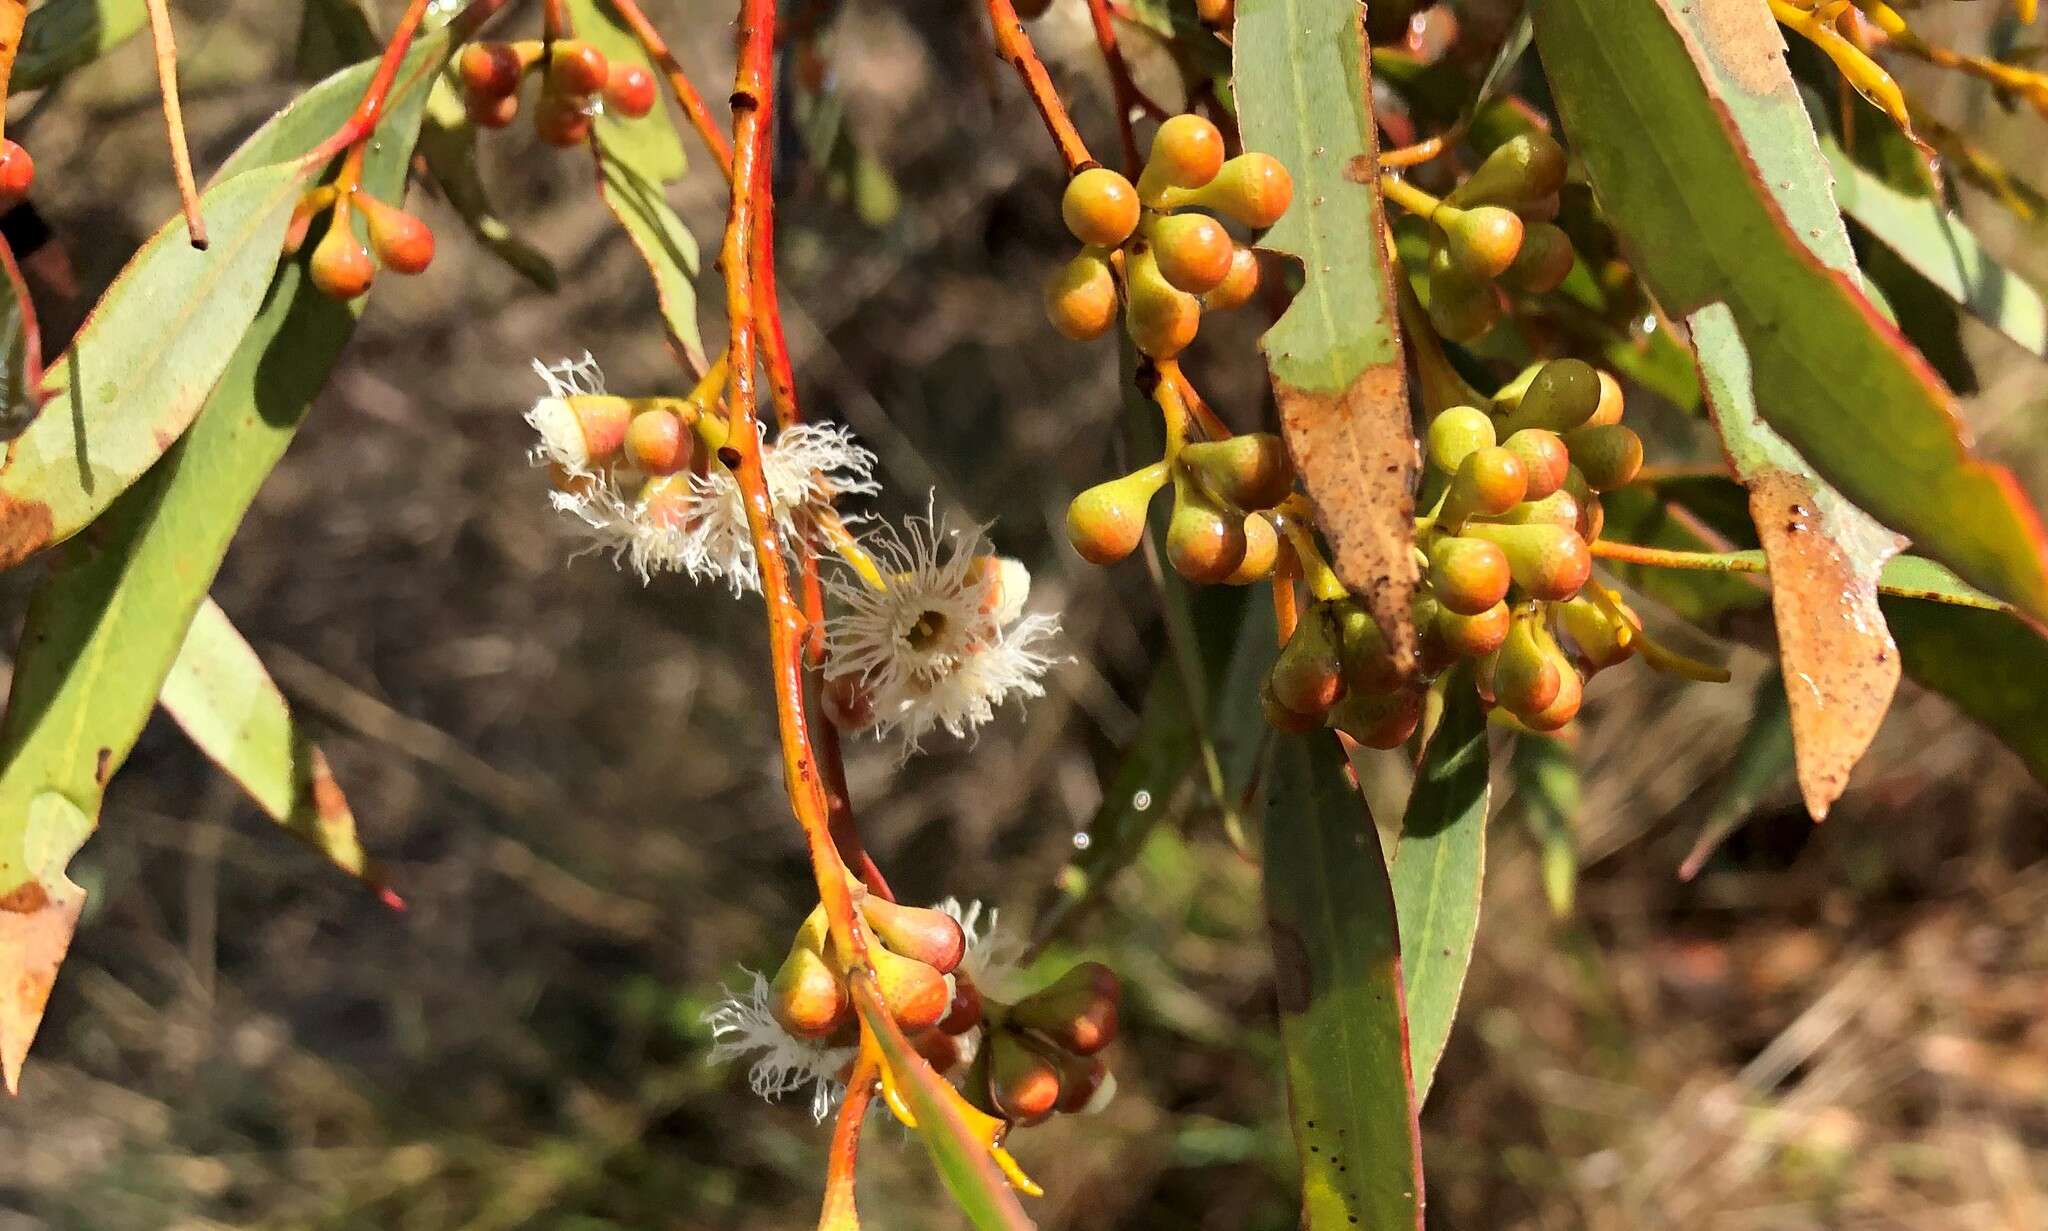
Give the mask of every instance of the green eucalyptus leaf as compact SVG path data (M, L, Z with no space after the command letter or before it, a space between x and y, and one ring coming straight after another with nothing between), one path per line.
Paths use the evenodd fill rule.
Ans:
M1392 883L1400 934L1416 1104L1425 1101L1452 1027L1477 933L1483 887L1490 790L1486 719L1468 668L1460 668L1447 676L1444 711L1418 768L1393 856Z
M199 606L160 690L159 703L200 750L235 781L272 820L348 874L379 888L385 883L361 845L353 815L325 757L299 723L257 654L210 597Z
M1411 1080L1402 955L1393 891L1374 823L1353 783L1334 735L1318 732L1276 740L1271 803L1263 823L1263 875L1292 1122L1303 1179L1301 1226L1307 1231L1421 1229L1423 1204L1418 1102Z

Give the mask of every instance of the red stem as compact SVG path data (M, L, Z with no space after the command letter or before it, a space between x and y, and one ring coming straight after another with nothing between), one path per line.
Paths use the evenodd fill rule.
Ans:
M1016 69L1047 127L1071 175L1096 163L1058 96L1048 74L1010 0L984 0L999 54Z
M627 24L646 52L664 71L676 100L726 176L731 177L733 156L731 144L724 132L713 119L701 94L687 76L666 42L641 10L637 0L612 0L614 9Z

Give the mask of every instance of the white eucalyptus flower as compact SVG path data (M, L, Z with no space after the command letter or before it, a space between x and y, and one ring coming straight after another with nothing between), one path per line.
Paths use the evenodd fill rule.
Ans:
M550 366L535 358L532 367L546 385L547 393L525 414L525 420L541 437L532 454L535 462L553 462L576 476L590 473L591 460L579 417L566 400L571 397L606 394L603 375L593 356L587 350L580 360L563 359Z
M981 530L957 531L929 515L907 519L903 534L888 528L865 541L882 577L879 587L843 574L825 581L841 610L826 626L833 678L853 677L872 700L878 737L899 736L906 757L936 728L962 739L993 718L996 707L1011 697L1043 697L1042 674L1060 660L1047 647L1060 628L1056 615L1021 613L1030 578L1021 563L989 557Z
M762 464L769 496L784 543L800 550L809 549L810 531L837 495L872 495L881 490L872 477L876 456L859 444L848 428L834 424L800 424L783 430L773 442L763 442ZM688 527L693 577L700 580L725 579L736 596L759 589L759 572L740 488L734 476L721 465L690 480L695 499Z
M706 1060L711 1066L750 1057L749 1086L757 1096L770 1100L809 1089L813 1119L821 1123L844 1096L844 1073L857 1055L857 1047L829 1047L793 1036L778 1023L770 1008L771 984L761 973L742 970L751 980L751 987L743 993L724 988L728 997L701 1018L710 1029L714 1040Z

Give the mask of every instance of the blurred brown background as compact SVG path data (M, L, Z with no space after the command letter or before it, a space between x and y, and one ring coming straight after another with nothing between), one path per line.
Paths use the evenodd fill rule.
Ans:
M594 352L618 393L674 390L645 271L592 193L587 162L536 144L524 124L486 142L487 172L509 218L565 272L561 294L544 295L470 243L452 212L416 190L442 254L421 279L381 278L368 321L240 537L214 591L321 733L365 832L412 906L394 915L279 834L159 718L109 795L103 827L72 868L93 897L17 1100L0 1107L0 1231L186 1228L789 1228L813 1222L825 1135L798 1105L760 1106L738 1072L707 1069L700 1015L740 964L772 966L810 899L762 704L763 643L753 608L671 577L645 587L593 557L572 562L519 416L540 390L527 361ZM1676 686L1635 667L1603 675L1588 707L1578 908L1552 921L1529 837L1503 807L1467 1003L1424 1120L1434 1228L2029 1228L2048 1225L2048 797L1996 743L1910 684L1842 806L1816 830L1784 783L1695 883L1674 879L1769 659L1739 649L1732 686ZM779 229L790 330L810 411L849 422L881 457L885 512L915 510L928 490L1034 566L1037 605L1061 610L1075 658L1028 713L909 764L862 744L851 774L873 849L909 898L983 897L1021 929L1092 814L1159 644L1142 570L1082 567L1059 541L1064 502L1115 464L1115 352L1059 340L1039 315L1038 282L1069 244L1057 220L1057 170L1035 117L985 48L977 5L848 3L827 45L851 133L893 177L901 208L869 226L794 160ZM1105 1116L1023 1132L1016 1151L1051 1193L1033 1209L1047 1228L1290 1228L1296 1220L1255 874L1198 813L1163 831L1076 938L1127 976L1126 1039L1113 1052L1122 1094ZM175 211L144 39L15 112L42 171L36 197L87 290L103 286L148 230ZM194 0L176 6L197 160L210 167L289 93L298 7L261 0ZM1984 440L2044 495L2042 370L1972 325L1983 389L1969 409ZM959 1227L913 1139L883 1126L866 1151L862 1206L876 1229ZM1079 1L1059 0L1035 31L1092 139L1112 147L1104 87ZM1233 420L1264 415L1248 320L1207 331L1191 366ZM707 95L722 98L730 70L726 5L650 3ZM1950 89L1949 117L1983 119L2025 169L2042 129ZM701 240L718 234L725 194L703 158L673 197ZM2038 236L1997 224L1997 243L2042 275ZM0 581L15 614L31 577Z

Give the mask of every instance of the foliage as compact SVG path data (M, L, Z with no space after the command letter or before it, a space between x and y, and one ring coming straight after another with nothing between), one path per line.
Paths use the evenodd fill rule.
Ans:
M843 737L872 734L909 758L972 738L1004 708L1034 703L1069 663L1060 617L993 528L938 508L891 523L859 504L899 474L813 404L776 282L778 211L796 197L851 195L859 224L888 226L900 200L893 175L846 133L829 71L837 8L741 0L729 124L716 119L640 0L408 2L387 36L360 5L309 2L299 55L309 67L372 52L303 90L197 186L185 145L168 8L154 2L0 3L0 87L46 90L151 26L181 214L147 236L43 371L37 299L5 244L9 444L0 476L0 564L35 569L0 736L0 1060L13 1089L88 896L66 872L157 705L276 823L397 906L325 755L210 592L232 540L345 350L377 276L427 271L437 238L403 203L416 167L483 247L544 289L578 278L500 213L482 141L517 119L579 160L577 176L645 266L676 375L656 393L611 389L591 355L536 358L543 393L526 409L555 508L578 538L650 581L673 573L729 591L767 634L758 723L773 730L815 897L778 964L701 1013L712 1061L742 1060L757 1094L804 1094L830 1130L821 1228L856 1228L855 1174L872 1105L917 1131L958 1207L977 1227L1029 1227L1026 1129L1109 1102L1125 995L1117 971L1061 947L1175 819L1208 816L1259 871L1304 1227L1423 1226L1422 1110L1452 1045L1482 915L1496 750L1540 849L1550 910L1574 909L1589 686L1643 687L1647 671L1713 688L1736 642L1776 651L1681 872L1689 878L1791 773L1816 821L1842 798L1907 677L1950 698L2048 781L2039 677L2048 665L2048 536L2014 473L1973 447L1945 372L1969 372L1956 322L1975 317L2036 360L2048 345L2042 300L1956 204L1963 177L2023 212L2030 197L1922 109L1870 50L1921 60L2048 114L2048 80L2017 57L1952 51L1876 0L1408 5L1329 0L1182 0L1087 8L1115 107L1113 132L1083 132L1033 41L1045 5L986 0L986 36L1017 78L1067 175L1058 210L1074 242L1042 292L1050 324L1078 344L1114 333L1132 467L1073 496L1065 531L1080 560L1146 574L1157 610L1140 711L1085 843L1061 873L1028 947L971 904L898 901L929 868L883 868L861 834L875 784L847 773ZM727 222L706 263L677 198L690 176L724 177ZM0 197L19 208L38 172L21 144L0 141ZM1211 404L1245 366L1262 370L1255 405ZM717 312L698 300L705 263L723 288ZM1405 799L1384 833L1365 799ZM1215 321L1250 319L1261 357Z

